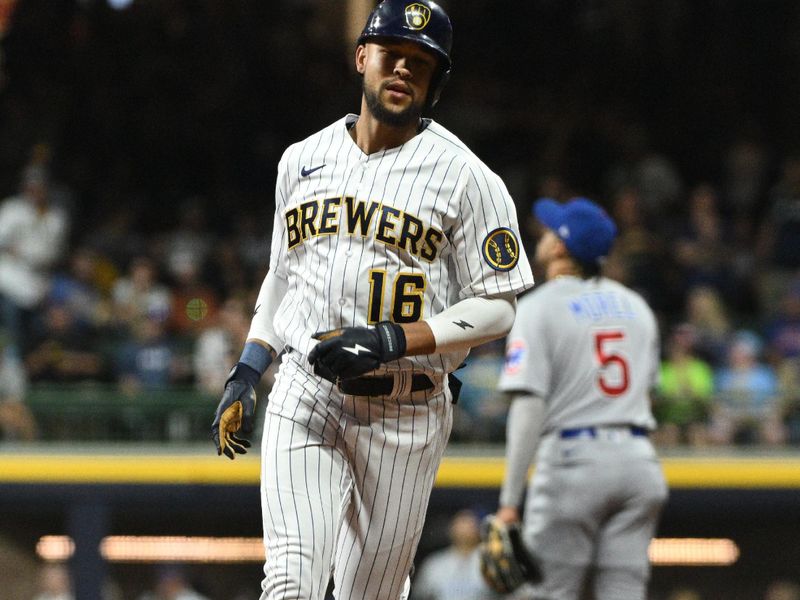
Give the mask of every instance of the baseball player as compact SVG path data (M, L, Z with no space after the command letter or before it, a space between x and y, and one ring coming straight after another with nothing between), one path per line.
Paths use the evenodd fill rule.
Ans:
M581 197L562 204L549 199L539 200L534 207L535 215L545 229L537 245L535 259L545 269L547 282L520 300L514 326L507 339L506 362L498 386L512 395L507 431L507 468L496 517L508 525L520 521L519 511L529 467L538 448L535 473L529 487L523 522L523 539L541 560L544 581L523 597L553 600L579 599L586 576L592 568L594 599L644 599L649 575L648 547L668 490L648 433L655 425L648 394L656 382L659 363L659 342L656 321L650 308L637 293L600 275L600 262L611 249L617 226L597 204Z
M451 376L473 346L505 335L513 323L516 295L533 284L531 270L520 243L515 208L503 183L454 135L422 114L437 101L450 72L452 31L448 15L433 1L384 0L371 13L355 49L355 67L364 80L360 115L348 115L286 150L278 167L270 267L259 296L245 348L226 385L212 429L218 452L232 458L250 445L240 434L252 431L255 405L254 387L276 354L282 356L267 408L262 445L261 493L266 560L261 599L321 599L332 576L337 599L392 600L407 596L411 569L435 475L451 429L454 380Z

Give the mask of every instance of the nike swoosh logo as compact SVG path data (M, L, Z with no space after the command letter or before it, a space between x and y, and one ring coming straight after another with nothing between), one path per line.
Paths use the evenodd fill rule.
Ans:
M301 169L301 177L305 177L321 169L327 165L324 164L319 166L307 169L304 165Z

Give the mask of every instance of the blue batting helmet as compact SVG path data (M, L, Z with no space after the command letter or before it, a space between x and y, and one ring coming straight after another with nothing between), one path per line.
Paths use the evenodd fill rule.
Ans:
M369 41L382 38L407 40L420 44L435 55L439 61L439 69L432 79L428 98L430 106L435 105L449 77L452 64L450 56L452 48L452 27L449 17L439 5L430 0L383 0L371 13L357 43L363 44Z

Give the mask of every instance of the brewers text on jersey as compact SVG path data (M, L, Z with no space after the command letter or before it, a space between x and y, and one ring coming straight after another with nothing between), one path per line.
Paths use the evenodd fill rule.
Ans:
M350 196L305 201L295 207L287 209L284 213L287 233L287 249L290 250L309 239L317 236L336 235L341 231L347 235L357 235L363 237L371 235L380 243L397 248L429 262L437 257L444 235L441 231L431 226L426 226L421 219L414 215L380 202L365 202Z

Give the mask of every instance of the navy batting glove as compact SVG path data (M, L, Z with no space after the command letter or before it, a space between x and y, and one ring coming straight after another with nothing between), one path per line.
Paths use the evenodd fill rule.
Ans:
M256 396L254 388L260 378L256 370L243 363L238 363L231 372L226 384L212 424L212 438L216 446L218 455L224 454L233 461L235 454L245 454L251 445L249 441L234 434L240 431L245 434L252 433L254 426Z
M308 358L317 375L332 382L342 379L354 378L376 369L382 364L399 358L405 354L406 348L405 334L401 326L388 321L381 321L374 328L364 327L350 327L329 331L315 333L312 337L320 341L311 351Z

